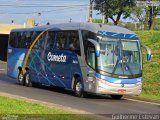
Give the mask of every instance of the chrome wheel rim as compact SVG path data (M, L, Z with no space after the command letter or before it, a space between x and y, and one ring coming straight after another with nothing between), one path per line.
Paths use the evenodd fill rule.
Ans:
M29 75L27 74L25 80L27 85L28 83L29 85Z
M23 81L23 75L21 74L19 74L19 76L18 80L21 82Z
M76 85L76 91L79 92L81 91L82 87L81 83L79 81Z

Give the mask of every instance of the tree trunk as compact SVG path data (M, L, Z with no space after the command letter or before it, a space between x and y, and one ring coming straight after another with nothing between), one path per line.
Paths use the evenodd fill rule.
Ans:
M105 16L106 23L108 23L108 16Z
M113 22L115 25L116 23L115 19L111 16L109 17Z
M118 25L120 18L121 18L122 12L119 12L117 16L116 21L112 16L108 17L114 22L114 25Z
M151 25L150 30L153 30L155 26L156 15L153 15L152 20L152 21Z
M150 30L153 30L155 26L156 17L158 13L155 6L153 7L152 8L152 21L150 26Z
M153 16L153 7L152 6L148 7L150 8L149 11L149 31L151 28Z
M144 25L144 30L147 30L148 26L149 16L148 18L149 14L148 10L146 10L145 20Z
M115 24L116 25L118 25L119 22L122 14L122 12L119 12L116 19Z

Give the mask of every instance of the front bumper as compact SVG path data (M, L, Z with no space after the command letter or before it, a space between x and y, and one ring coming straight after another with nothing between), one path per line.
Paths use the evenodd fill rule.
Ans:
M96 81L96 89L95 93L98 94L110 94L114 95L112 94L119 95L139 95L141 93L142 89L142 84L143 83L139 82L135 84L124 84L114 83L110 83L102 79L97 78Z

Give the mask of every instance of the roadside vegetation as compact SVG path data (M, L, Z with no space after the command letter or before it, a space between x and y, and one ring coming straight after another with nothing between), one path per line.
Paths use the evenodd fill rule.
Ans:
M143 87L142 94L139 96L143 96L142 97L156 100L160 100L160 31L136 31L142 43L143 44L147 46L151 49L152 53L152 60L149 62L146 61L146 51L143 51L143 79Z
M10 98L0 96L0 119L8 120L12 119L13 120L33 119L32 120L36 119L43 120L45 119L50 120L92 120L94 119L90 117L85 115L78 115L74 113L64 111L60 109L51 107L46 107L46 106L34 103L30 103L22 100L18 100Z

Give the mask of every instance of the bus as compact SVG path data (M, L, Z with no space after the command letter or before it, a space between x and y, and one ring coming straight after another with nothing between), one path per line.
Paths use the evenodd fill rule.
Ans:
M66 89L73 90L76 96L83 97L90 93L104 95L110 95L114 99L120 99L124 95L139 95L142 90L142 53L141 49L142 45L137 35L133 32L123 27L109 25L98 23L60 23L62 24L49 25L30 28L26 28L16 29L11 30L10 35L8 47L7 66L7 75L13 78L16 78L20 85L29 86L36 84L61 87ZM151 52L149 48L145 46L143 46L147 51L147 60L149 61L151 58Z

